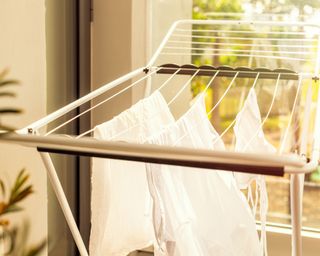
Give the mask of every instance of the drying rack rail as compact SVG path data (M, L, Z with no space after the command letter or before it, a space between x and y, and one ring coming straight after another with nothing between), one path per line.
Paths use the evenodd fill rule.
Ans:
M286 173L303 173L307 171L306 166L312 170L314 166L306 163L304 158L293 155L259 154L223 151L216 151L200 149L196 150L187 148L152 145L130 143L101 141L90 138L81 138L77 139L63 136L43 136L31 135L5 134L0 137L1 140L10 143L17 143L29 147L35 147L40 152L44 152L95 157L125 160L129 161L146 162L153 163L194 167L217 170L225 170L255 174L282 176Z
M259 79L276 79L279 77L280 80L299 80L299 74L294 71L288 69L280 68L272 70L267 68L257 68L253 69L248 67L238 67L234 68L229 66L222 66L216 67L209 65L198 66L190 64L181 65L173 64L164 64L159 66L157 73L162 74L170 74L191 75L195 74L198 76L212 76L217 75L217 77L234 77L238 73L237 78L255 78L259 72Z
M147 65L131 72L107 84L14 133L0 135L0 142L17 144L28 147L35 148L39 151L50 180L80 253L83 256L88 254L58 177L49 153L69 154L135 161L187 166L213 169L281 176L286 173L291 174L291 199L293 256L302 256L301 235L301 187L299 183L299 174L309 173L317 168L320 151L320 119L320 89L318 93L318 97L313 138L313 145L310 156L310 162L305 159L307 128L302 136L302 145L304 149L297 155L271 154L254 154L223 151L194 150L186 148L104 141L100 141L90 138L63 136L44 136L39 134L41 129L64 115L116 87L132 80L137 80L121 92L130 88L143 79L147 79L145 95L150 91L150 79L152 74L164 74L212 77L208 85L217 77L233 77L230 86L236 78L254 78L254 86L258 79L268 79L281 80L291 80L299 81L299 87L301 80L307 78L315 81L319 81L320 61L320 26L315 24L283 22L264 22L220 20L180 20L173 24ZM289 65L296 62L300 64L312 63L314 70L309 72L283 67L279 68L263 68L259 65L255 68L232 66L183 64L190 63L192 56L207 54L209 58L234 56L247 58L252 65L251 57L260 59L286 60ZM281 31L260 32L267 36L262 38L257 36L262 28L275 26L282 28L299 28L308 27L318 30L315 38L303 38L306 34L302 31L285 32ZM209 26L232 26L237 27L229 30L221 29L193 28L200 25ZM307 51L316 47L316 57ZM275 42L282 42L275 50ZM280 47L286 47L291 50L284 50ZM162 64L164 63L181 63L179 64ZM281 38L282 34L289 38ZM215 49L207 49L208 45ZM211 33L210 36L201 33ZM248 50L247 46L255 48ZM233 35L238 32L241 36ZM206 39L215 41L205 42ZM175 62L176 57L181 61ZM239 49L232 49L233 45ZM92 108L83 112L91 111Z

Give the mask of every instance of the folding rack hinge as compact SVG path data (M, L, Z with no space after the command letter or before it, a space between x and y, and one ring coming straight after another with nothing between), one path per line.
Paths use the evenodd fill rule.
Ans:
M144 68L143 71L144 72L147 74L149 72L149 68Z
M29 134L34 134L34 132L33 128L29 128L27 129L28 133Z
M320 77L319 79L319 76L314 76L313 78L312 76L312 80L316 81L315 82L319 81Z

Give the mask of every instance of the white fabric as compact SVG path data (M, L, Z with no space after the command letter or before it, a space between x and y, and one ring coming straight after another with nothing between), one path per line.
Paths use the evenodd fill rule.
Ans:
M92 180L91 209L92 215L91 220L90 255L94 256L111 255L126 255L135 250L144 248L153 244L154 236L151 216L148 216L151 200L147 184L145 168L144 163L140 163L117 160L100 159L94 158L92 164ZM111 120L95 127L94 134L95 138L103 140L112 140L141 143L145 138L158 131L165 125L174 122L173 118L164 99L158 91L157 91L149 97L142 100Z
M256 95L254 89L250 89L248 96L241 111L238 114L236 118L236 123L234 127L234 131L236 139L236 143L235 150L239 152L244 151L244 152L261 153L275 153L276 149L266 140L261 125L261 117ZM268 205L268 200L265 179L265 177L261 175L235 173L235 178L240 189L248 189L249 196L252 194L250 186L251 182L256 180L256 187L260 193L260 218L262 225L261 239L262 247L264 247L264 254L267 255L266 246L266 237L265 228ZM257 201L253 205L253 213L256 214Z
M253 216L250 211L248 204L244 201L231 173L219 171L174 166L151 164L146 163L149 188L153 199L153 216L155 232L158 243L155 247L155 255L194 256L261 256L261 250ZM210 123L206 115L204 98L202 94L187 113L175 123L166 127L158 134L148 139L148 143L206 149L225 149L221 139L213 146L213 142L217 139L218 135Z

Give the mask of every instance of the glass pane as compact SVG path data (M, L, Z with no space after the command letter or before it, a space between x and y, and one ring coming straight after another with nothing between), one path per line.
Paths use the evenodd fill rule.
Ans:
M297 72L313 72L312 51L315 57L317 45L309 39L313 38L317 40L317 36L311 28L269 28L269 32L262 26L260 31L250 32L251 27L241 27L242 30L248 30L246 34L236 32L238 28L226 25L220 28L199 26L194 26L192 33L192 46L188 46L192 54L192 62L196 65L211 65L215 66L226 65L234 67L244 66L253 68L258 67L288 68ZM218 2L214 1L193 0L193 19L224 19L289 21L290 22L302 21L319 23L320 5L318 1L302 1L298 3L291 1L284 4L277 1L247 1L241 0L235 1L227 0ZM264 133L268 141L279 149L285 135L287 126L290 120L299 81L280 81L271 111L263 126ZM313 140L312 135L314 123L315 103L317 96L317 90L315 85L310 79L302 81L296 103L296 109L293 114L285 145L282 150L286 152L299 152L303 127L303 120L307 107L306 103L310 101L308 97L312 98L311 109L311 120L308 130L308 140L307 155L310 154L311 146ZM230 125L241 108L250 87L255 79L236 79L233 86L225 96L220 105L209 116L214 126L220 134ZM290 209L290 179L288 175L282 178L266 177L269 202L268 221L283 224L290 224L291 220ZM303 227L320 228L320 207L316 206L320 193L320 169L310 174L306 175L304 184L303 211ZM276 88L276 80L264 80L257 83L255 90L258 96L258 101L262 119L267 116ZM209 110L217 103L230 84L232 78L218 78L207 92L207 105ZM310 59L304 61L296 60L288 60L264 57L269 54L275 56L280 52L286 52L288 57L292 57L292 52L304 58L309 54ZM194 96L204 89L209 78L199 77L192 85L192 91ZM228 147L232 149L235 142L232 126L223 138ZM253 43L254 47L247 45L248 41L238 38L247 36L259 38ZM269 39L277 38L293 39L280 43L275 48L275 42ZM207 34L197 32L197 29L208 30ZM215 56L220 51L225 51L225 55ZM228 51L224 48L226 44L230 45ZM217 29L227 31L217 33ZM204 59L204 55L213 57ZM177 41L183 39L181 34ZM286 15L279 15L282 13L289 13ZM302 38L295 42L295 38ZM260 57L251 55L265 55ZM309 86L311 90L308 95Z

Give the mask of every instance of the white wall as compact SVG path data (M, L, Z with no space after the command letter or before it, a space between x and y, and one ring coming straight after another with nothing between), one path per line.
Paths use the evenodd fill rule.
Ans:
M127 73L139 67L145 66L167 32L173 22L179 19L186 19L192 17L192 0L181 0L177 1L163 0L135 0L129 1L125 0L115 1L94 0L94 17L92 25L92 89L99 87L109 81ZM144 89L144 85L137 86L125 95L119 97L110 104L105 104L93 113L93 125L106 120L119 113L133 102L135 102L143 97ZM184 99L191 99L190 91L185 91L178 100L173 110L176 115L181 114L187 106L189 102ZM166 99L170 99L175 90L164 91ZM157 88L158 81L153 81L153 90ZM113 15L117 13L120 15Z
M0 70L6 67L10 69L9 77L20 80L22 84L11 88L18 94L18 98L4 101L1 98L0 106L17 106L23 109L24 113L18 116L3 118L4 122L19 128L23 127L35 120L46 115L46 70L45 47L45 1L35 0L2 0L0 3ZM20 169L25 167L31 175L31 181L34 186L35 193L28 198L22 205L25 209L24 214L19 213L15 215L14 221L21 221L21 216L31 220L31 231L30 242L37 242L47 236L47 203L46 174L37 152L33 150L16 146L11 146L0 144L0 177L8 182L12 182Z
M107 0L94 0L93 2L94 14L92 26L92 83L92 89L98 88L104 84L113 80L120 76L125 74L131 71L131 5L131 1L125 0L113 1ZM121 95L121 101L118 100L107 103L93 111L92 118L92 125L98 124L110 118L131 105L131 91L128 91ZM113 89L110 93L114 93ZM103 98L107 98L105 94Z

